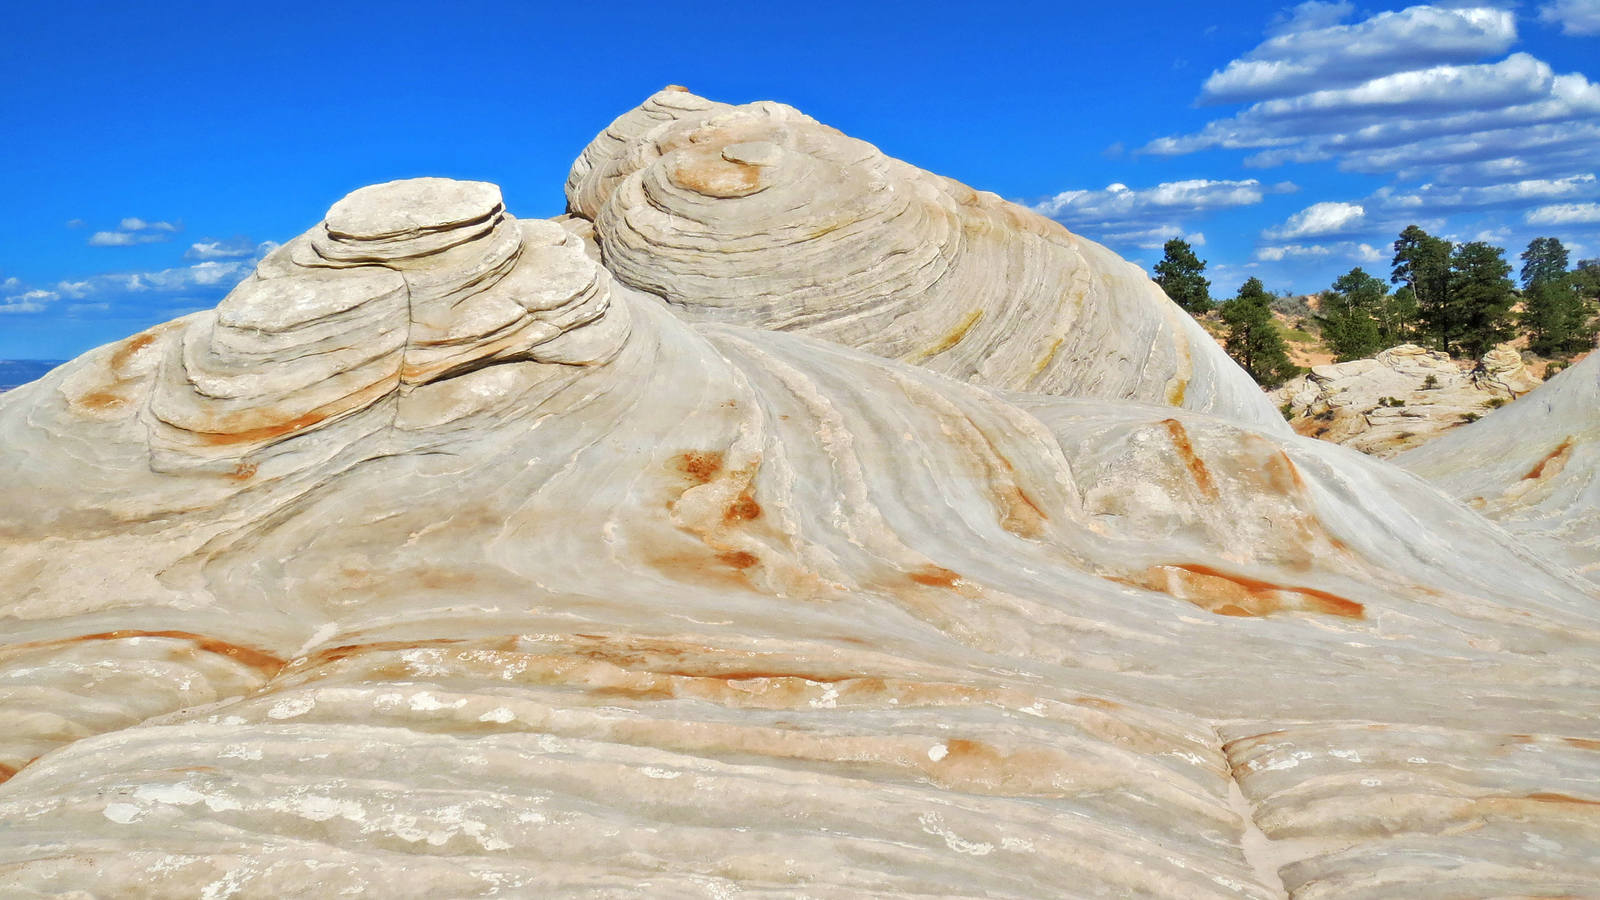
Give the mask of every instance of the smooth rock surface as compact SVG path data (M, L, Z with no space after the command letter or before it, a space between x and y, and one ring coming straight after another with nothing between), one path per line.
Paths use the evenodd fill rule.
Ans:
M1600 679L1592 544L1530 550L1519 537L1387 462L1253 423L1147 403L1003 391L789 331L687 320L684 305L632 288L598 263L587 218L517 222L482 185L429 182L364 188L268 259L220 305L96 350L0 398L0 776L0 895L818 897L1420 897L1585 895L1600 877ZM676 91L612 125L613 142L710 104ZM1535 441L1572 422L1567 399L1538 410L1537 394L1519 403ZM751 167L774 155L748 137L717 146ZM1593 404L1593 365L1558 378L1589 387L1554 396ZM610 157L586 151L575 180Z

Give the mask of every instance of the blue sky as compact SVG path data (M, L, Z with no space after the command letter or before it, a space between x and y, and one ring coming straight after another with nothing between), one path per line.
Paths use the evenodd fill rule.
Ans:
M1348 3L1008 3L925 3L697 4L460 3L452 4L12 4L0 42L0 198L0 358L65 358L181 313L213 306L266 249L312 226L341 195L365 184L426 174L496 181L517 216L556 215L569 162L602 126L669 82L725 102L778 99L910 162L1033 206L1149 268L1167 236L1191 238L1224 296L1253 274L1274 290L1315 291L1355 264L1386 276L1393 235L1411 221L1457 240L1491 239L1514 257L1533 236L1557 235L1580 257L1600 256L1600 0L1361 6Z

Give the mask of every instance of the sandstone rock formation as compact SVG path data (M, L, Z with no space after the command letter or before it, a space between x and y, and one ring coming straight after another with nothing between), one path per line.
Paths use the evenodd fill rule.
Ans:
M1537 387L1540 382L1524 365L1517 351L1505 345L1491 350L1473 367L1464 367L1443 353L1407 343L1381 352L1374 358L1319 365L1270 394L1272 401L1282 405L1294 431L1385 458L1425 443L1458 426L1471 422Z
M1580 363L1552 378L1548 385L1523 401L1427 446L1402 454L1396 463L1424 477L1515 534L1525 544L1600 584L1600 441L1600 354L1591 354Z
M620 281L663 297L688 319L798 331L883 356L920 364L963 381L1046 394L1137 400L1217 413L1277 431L1282 418L1194 320L1169 300L1141 269L1030 210L908 165L780 103L762 102L732 107L669 88L617 120L583 151L566 185L570 209L592 223L607 266Z
M560 222L515 221L490 185L423 179L358 190L264 263L220 305L89 353L0 401L0 578L7 635L0 660L0 895L370 896L1295 897L1582 895L1600 879L1600 682L1595 585L1574 574L1596 551L1532 552L1507 531L1390 464L1284 432L1225 402L1231 370L1194 346L1186 404L1203 394L1225 417L1166 406L1181 343L1154 302L1088 291L1071 321L1100 330L1104 316L1138 316L1155 348L1074 353L1045 394L928 356L918 368L869 338L856 350L803 332L759 278L750 293L777 331L686 314L747 269L688 278L664 249L655 283L643 249L623 263L586 186ZM585 150L573 183L612 179L611 198L672 166L671 155L621 176L614 147L648 158L638 133L723 107L661 94ZM1040 303L1034 281L1095 279L1094 267L1043 251L995 302ZM896 224L857 216L857 243L897 246ZM1576 486L1595 461L1574 449L1563 470ZM1036 222L993 222L1034 247ZM806 135L784 107L758 112ZM697 295L657 296L674 283L703 285ZM895 170L864 148L855 166Z

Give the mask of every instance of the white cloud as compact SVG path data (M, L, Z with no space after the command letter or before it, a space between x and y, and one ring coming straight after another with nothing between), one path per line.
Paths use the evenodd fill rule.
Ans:
M93 233L87 241L87 245L99 247L128 246L164 242L170 239L171 235L179 231L181 227L172 223L161 221L151 222L135 217L128 217L121 220L119 230L104 230ZM82 224L81 220L72 220L68 227L76 227L72 223Z
M1356 24L1340 24L1353 10L1348 3L1302 3L1291 18L1274 29L1275 35L1206 80L1201 93L1203 102L1237 102L1287 96L1311 90L1351 85L1394 72L1449 63L1465 63L1505 51L1516 40L1515 16L1507 10L1486 7L1460 8L1417 6L1396 12L1383 12Z
M1559 25L1564 35L1580 36L1600 34L1600 0L1555 0L1555 2L1544 4L1539 7L1539 21Z
M1208 210L1259 204L1267 192L1282 192L1293 189L1292 185L1265 186L1257 179L1235 180L1193 179L1159 184L1152 188L1134 190L1117 182L1100 191L1080 190L1062 192L1033 206L1036 211L1055 218L1104 219L1133 216L1152 211L1193 213Z
M193 243L184 255L186 259L201 260L234 259L249 257L257 252L257 246L245 239L240 238L229 241L214 239L206 239Z
M1212 211L1259 204L1267 194L1288 193L1297 189L1292 183L1264 184L1257 179L1231 180L1193 179L1162 183L1150 188L1135 189L1116 182L1101 190L1076 190L1063 192L1034 205L1034 209L1089 237L1109 244L1147 249L1160 246L1171 237L1183 237L1191 243L1204 244L1204 233L1191 231L1184 223L1185 219Z
M1521 205L1561 198L1600 195L1600 181L1593 172L1553 179L1528 179L1481 186L1441 186L1429 183L1409 192L1398 192L1383 188L1374 194L1374 199L1387 209L1396 211L1423 210L1435 213Z
M1367 243L1345 242L1336 242L1331 244L1292 244L1260 247L1255 251L1254 258L1259 261L1270 262L1279 262L1294 258L1326 259L1330 258L1353 259L1368 264L1388 260L1382 250Z
M1201 89L1200 101L1241 104L1233 113L1213 119L1194 132L1159 137L1137 152L1171 156L1213 149L1248 151L1243 163L1250 167L1330 163L1343 171L1383 177L1390 184L1365 199L1310 207L1263 233L1262 260L1315 259L1330 245L1306 238L1350 234L1366 239L1409 222L1444 221L1447 215L1501 209L1546 218L1579 216L1600 193L1594 148L1600 145L1600 84L1583 72L1562 73L1532 54L1511 51L1517 36L1515 13L1481 0L1457 5L1417 5L1397 12L1355 15L1351 3L1304 2L1275 23L1258 46L1213 73ZM1600 28L1600 0L1545 0L1542 17L1581 30L1591 9ZM1467 235L1497 224L1489 220L1454 223Z
M1600 223L1600 203L1569 203L1543 206L1528 212L1524 218L1529 225L1566 225Z
M171 223L161 221L149 222L136 217L129 217L121 220L120 227L122 231L137 231L150 230L172 232L178 231L179 227Z
M8 293L0 303L0 313L32 313L44 311L51 302L63 298L72 301L67 307L69 314L137 309L144 313L154 310L166 315L176 315L174 304L181 304L183 312L212 307L231 288L251 273L261 258L279 246L271 241L256 244L248 258L223 261L205 260L194 264L149 271L102 274L74 280L59 280L51 290L39 288L30 289L15 277L5 279L0 285Z
M69 282L64 280L57 283L56 290L64 296L73 299L82 299L88 293L91 288L90 282L86 281Z
M43 311L47 305L58 299L60 295L55 292L41 289L34 289L15 295L5 297L0 303L0 314L30 313Z
M1365 223L1366 211L1361 204L1341 202L1318 202L1293 215L1282 225L1262 232L1265 237L1280 240L1348 233L1359 228Z

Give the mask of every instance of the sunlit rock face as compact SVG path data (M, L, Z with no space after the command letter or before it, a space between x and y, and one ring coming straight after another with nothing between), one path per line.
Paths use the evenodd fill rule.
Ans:
M1550 529L1535 548L1412 474L1349 450L1260 426L1246 407L1219 416L1097 393L1094 358L1077 357L1083 397L1001 389L1008 384L782 329L707 321L615 261L605 216L574 192L574 215L552 222L514 220L491 185L424 179L365 188L334 205L324 222L275 252L219 306L93 351L0 401L0 590L6 617L0 683L0 895L854 897L1284 897L1583 895L1600 877L1600 712L1593 546ZM685 94L651 100L597 141L633 147L640 131L721 107ZM1594 434L1576 427L1561 474L1588 485ZM1103 383L1166 385L1173 375L1125 371L1115 356ZM612 157L590 147L573 172L581 184ZM1574 370L1507 411L1534 410L1543 392L1595 374ZM785 326L766 286L750 294ZM1145 301L1089 294L1088 307ZM645 168L614 179L613 199Z
M1581 362L1558 375L1527 398L1440 440L1397 457L1398 464L1424 477L1516 535L1524 543L1600 585L1600 353L1591 353Z
M1444 353L1405 343L1377 353L1375 357L1315 366L1268 395L1280 404L1294 431L1386 458L1420 446L1481 417L1536 388L1541 382L1524 366L1518 351L1505 344L1488 351L1475 365L1459 363Z
M896 160L783 104L767 101L732 107L669 88L618 119L585 149L566 184L570 209L592 222L607 266L622 282L663 297L689 320L750 325L805 333L984 385L1056 395L1135 400L1219 414L1272 430L1283 428L1280 416L1249 377L1137 267L1024 207Z

